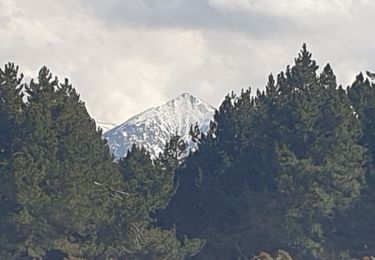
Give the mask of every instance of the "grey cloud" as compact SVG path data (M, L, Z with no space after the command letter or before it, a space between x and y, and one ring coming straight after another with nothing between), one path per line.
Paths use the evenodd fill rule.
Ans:
M85 5L91 12L97 16L110 26L120 26L126 24L137 27L156 28L205 29L217 31L238 31L260 37L267 37L293 30L295 31L299 29L293 22L286 18L272 16L262 12L247 10L231 10L219 9L209 4L207 0L166 0L162 1L152 0L126 0L128 1L114 0L105 1L97 0L82 0Z
M350 84L359 71L370 70L375 72L375 40L371 26L375 11L372 1L362 0L354 5L348 0L334 0L330 2L321 0L307 1L291 0L299 5L292 10L289 6L278 9L279 0L259 0L260 6L252 7L247 0L125 0L67 0L63 1L45 0L26 1L22 0L0 1L0 62L15 61L29 77L35 76L42 65L46 65L60 78L69 77L85 102L92 116L102 121L118 123L151 106L155 106L187 90L217 107L225 94L233 90L237 92L249 86L264 88L269 72L276 74L292 63L303 42L307 43L315 58L322 68L329 61L333 67L339 82L345 85ZM324 3L323 7L312 7L312 3Z

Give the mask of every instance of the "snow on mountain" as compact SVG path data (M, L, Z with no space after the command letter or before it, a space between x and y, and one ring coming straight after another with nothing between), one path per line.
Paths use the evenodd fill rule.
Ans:
M116 125L112 123L105 122L97 120L96 121L97 126L101 128L103 132L104 133L113 128L117 126Z
M200 130L204 133L208 131L210 122L213 118L215 111L214 107L195 97L188 93L184 93L160 106L149 109L131 118L122 124L106 132L104 136L107 140L112 153L117 159L124 157L133 144L144 147L150 152L152 157L156 157L163 149L165 144L173 134L178 134L187 140L189 131L191 125L198 123Z

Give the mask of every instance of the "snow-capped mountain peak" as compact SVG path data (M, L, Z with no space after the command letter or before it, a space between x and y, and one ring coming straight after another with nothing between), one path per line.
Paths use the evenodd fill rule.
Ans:
M198 123L199 127L202 132L207 132L215 111L214 107L188 93L183 93L160 106L151 108L131 118L122 124L109 130L103 135L107 140L112 152L117 159L124 157L133 144L144 147L151 153L152 157L156 157L163 149L165 144L173 135L177 133L185 139L188 139L189 130L191 125Z

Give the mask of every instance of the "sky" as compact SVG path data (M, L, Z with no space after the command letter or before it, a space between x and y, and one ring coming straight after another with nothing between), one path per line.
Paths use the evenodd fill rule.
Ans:
M277 74L293 62L304 42L322 69L328 61L333 68L339 83L346 86L352 83L359 72L368 70L375 71L375 35L374 31L375 1L369 0L137 0L0 0L0 63L14 62L19 65L27 81L37 76L39 69L45 65L61 80L69 78L85 103L91 116L99 121L117 124L124 122L130 117L150 107L159 105L184 92L188 92L217 107L228 92L238 92L249 87L263 89L270 73Z

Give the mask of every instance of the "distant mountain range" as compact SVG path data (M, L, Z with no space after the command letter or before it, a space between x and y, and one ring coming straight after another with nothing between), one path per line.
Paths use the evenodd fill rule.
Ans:
M189 127L197 122L200 129L204 133L208 131L210 122L213 118L215 112L215 108L209 104L195 97L188 93L184 93L160 106L151 108L133 117L121 124L112 128L104 133L104 136L107 140L112 153L117 159L124 157L133 144L144 147L148 150L154 159L162 151L167 141L176 133L188 141ZM99 125L104 129L111 124L101 124L99 121Z

